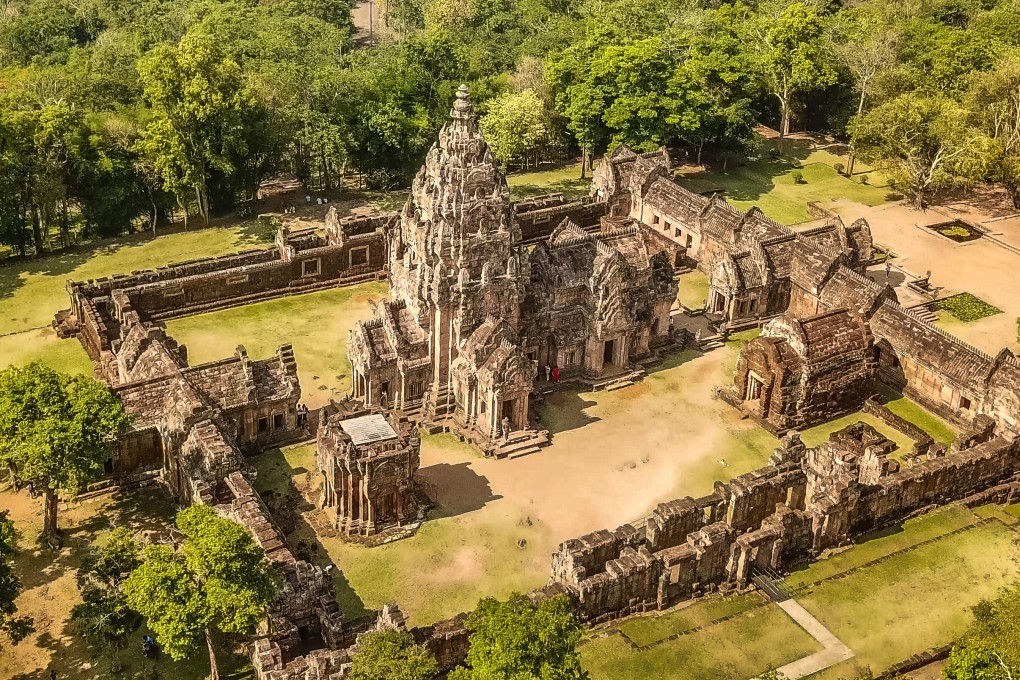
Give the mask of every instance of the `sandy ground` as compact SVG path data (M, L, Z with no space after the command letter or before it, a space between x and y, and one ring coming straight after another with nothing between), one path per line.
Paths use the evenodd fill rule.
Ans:
M876 243L888 248L895 254L894 265L920 276L931 270L931 283L942 288L942 296L966 291L1001 309L1003 313L971 323L954 325L950 330L960 338L993 355L1006 346L1020 352L1016 339L1016 326L1020 311L1020 254L984 238L960 245L923 226L963 216L978 222L1020 246L1020 225L1017 220L984 221L995 218L995 211L981 213L970 205L966 211L947 208L934 208L921 212L902 202L875 207L839 200L826 205L839 213L847 224L860 217L865 217L871 225Z
M711 491L714 483L762 466L778 440L711 396L714 388L725 380L736 358L736 346L727 346L708 355L684 352L638 384L613 392L558 392L539 409L544 424L553 434L552 445L529 457L500 461L489 459L446 436L424 439L420 480L439 506L439 517L428 522L414 537L371 549L323 538L328 554L344 573L345 610L379 607L387 601L399 601L413 624L428 623L471 608L480 596L498 596L539 587L547 581L551 555L561 541L601 528L610 528L648 516L657 503L686 495L702 495ZM310 508L316 499L314 488L309 491ZM293 468L307 467L295 456Z

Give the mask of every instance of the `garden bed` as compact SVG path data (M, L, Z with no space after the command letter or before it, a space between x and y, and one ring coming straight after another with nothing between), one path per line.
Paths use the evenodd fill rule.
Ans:
M976 240L983 236L983 231L974 225L960 220L933 224L927 227L937 233L958 243L964 243Z
M972 322L1001 313L1001 310L989 304L969 293L961 293L936 301L934 304L937 309L946 311L961 322Z

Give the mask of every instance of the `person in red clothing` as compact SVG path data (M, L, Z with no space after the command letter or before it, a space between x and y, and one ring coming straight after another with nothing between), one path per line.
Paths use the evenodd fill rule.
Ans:
M551 371L552 379L553 383L558 383L560 372L559 366L554 366Z

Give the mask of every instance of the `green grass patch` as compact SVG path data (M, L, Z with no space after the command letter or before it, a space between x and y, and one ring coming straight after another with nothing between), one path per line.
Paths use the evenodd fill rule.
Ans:
M636 617L625 620L616 627L637 645L644 646L664 639L675 634L687 632L721 619L748 611L761 605L763 601L759 595L753 593L731 597L713 597L699 601L694 601L689 605L677 610L663 614Z
M951 505L918 518L910 519L903 523L858 537L853 548L813 562L789 575L785 581L790 589L797 589L811 583L829 578L907 548L975 523L979 519L972 511L961 505Z
M594 680L619 680L623 678L655 678L659 680L728 680L753 677L771 667L778 667L819 650L821 646L773 603L740 616L642 651L633 650L620 635L595 639L580 648L581 661Z
M881 401L887 408L895 414L922 429L938 442L948 445L956 438L957 432L950 424L940 417L932 413L907 397L885 385L880 384L878 388Z
M689 309L696 310L703 309L707 302L710 288L710 282L708 276L698 268L679 276L678 301Z
M937 301L936 305L939 309L947 311L958 320L965 322L971 322L1001 313L1001 310L983 301L970 293L962 293Z
M872 415L862 412L856 412L817 426L806 429L801 432L802 440L808 447L814 447L828 440L831 433L835 432L858 422L863 422L873 427L881 434L896 443L897 449L892 456L899 459L912 451L914 440Z
M512 199L518 200L551 193L561 193L568 198L579 198L588 195L591 187L591 173L586 171L584 180L580 176L580 164L569 164L557 168L532 172L516 173L507 176L507 181L510 188Z
M149 233L98 241L67 251L31 260L11 262L0 266L0 330L6 334L50 325L55 313L69 306L65 285L67 278L79 281L135 271L187 260L220 255L272 243L273 230L269 222L256 220L232 227L207 228L194 231L173 233L152 238Z
M325 290L304 295L287 297L169 321L167 325L168 333L188 347L190 363L196 364L231 356L238 344L244 345L252 359L272 356L281 344L293 344L305 404L323 406L331 397L342 398L351 388L351 368L347 356L348 332L357 321L371 317L371 304L387 295L387 283L368 283L357 286Z
M859 664L867 664L877 672L920 651L948 643L963 633L972 618L970 608L982 599L991 596L1017 577L1015 532L996 522L979 526L899 554L846 577L832 580L797 595L798 601L855 652ZM826 680L841 677L834 669L818 676Z
M0 369L11 365L21 366L37 360L56 370L68 373L92 374L93 366L85 350L77 339L60 339L51 326L0 336Z
M786 224L796 224L813 219L807 210L807 202L826 201L841 198L872 206L878 205L898 198L886 188L862 184L837 173L832 166L841 158L823 150L812 150L806 145L787 140L786 147L787 156L778 159L766 157L749 161L746 165L683 175L679 177L680 184L693 191L697 191L697 184L687 184L692 180L720 185L726 188L726 199L736 207L746 210L756 205L774 220ZM792 158L799 160L802 167L795 167ZM795 181L795 173L800 173L801 182Z

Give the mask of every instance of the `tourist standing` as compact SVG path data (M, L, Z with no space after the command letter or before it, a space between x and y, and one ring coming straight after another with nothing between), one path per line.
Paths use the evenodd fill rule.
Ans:
M560 374L560 370L558 366L553 366L551 370L551 374L553 383L558 383Z
M548 383L551 379L551 366L547 363L544 368L545 374L545 379Z
M501 422L503 439L504 443L508 442L511 430L511 423L508 417L504 416Z

